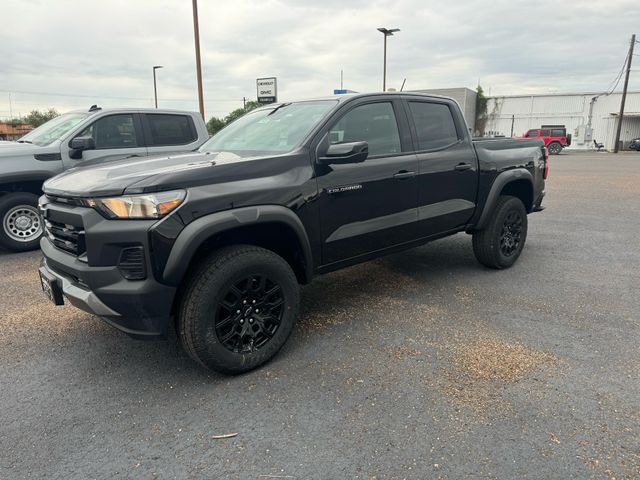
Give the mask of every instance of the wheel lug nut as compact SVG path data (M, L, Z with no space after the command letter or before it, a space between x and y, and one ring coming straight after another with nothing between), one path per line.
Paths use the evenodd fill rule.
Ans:
M252 318L250 318L249 321L251 323L253 323L254 319Z
M245 300L243 300L243 304L246 304L248 302Z
M240 324L243 324L244 323L244 319L240 319Z
M255 304L256 302L256 300L253 300L252 303Z
M256 313L259 313L259 309L257 307L255 310Z
M241 310L237 310L237 312L235 313L240 314L241 312Z

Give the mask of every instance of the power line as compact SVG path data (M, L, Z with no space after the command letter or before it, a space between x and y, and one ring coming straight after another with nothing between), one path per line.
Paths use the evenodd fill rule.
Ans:
M621 79L625 69L626 63L627 65L628 55L626 55L622 66L617 76L614 80L610 85L615 83L611 89L610 90L608 86L606 90L608 92L604 95L610 95L615 89L618 85Z
M78 94L72 94L53 92L40 92L30 91L8 90L0 89L0 92L5 93L11 93L27 95L56 96L84 98L114 99L115 100L141 100L148 101L153 97L137 97L115 96L96 95ZM163 98L162 101L192 101L195 99L186 97L184 98ZM220 99L211 99L212 101L221 102L241 102L242 98L236 99L231 98Z

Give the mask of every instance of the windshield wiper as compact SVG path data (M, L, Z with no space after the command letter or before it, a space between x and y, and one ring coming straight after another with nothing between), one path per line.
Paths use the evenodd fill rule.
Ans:
M273 109L267 116L269 116L273 114L280 109L287 106L291 104L291 102L287 103L284 103Z
M32 144L33 142L26 140L18 140L15 142L20 143L27 143Z

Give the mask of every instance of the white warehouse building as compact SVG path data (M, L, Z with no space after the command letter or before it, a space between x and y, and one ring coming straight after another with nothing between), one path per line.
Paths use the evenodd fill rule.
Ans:
M614 93L607 95L600 93L576 93L569 94L518 95L510 96L493 96L488 98L487 115L484 131L484 135L494 135L515 136L522 135L529 129L539 128L543 125L565 125L568 133L572 133L571 149L594 149L594 141L602 143L607 150L613 151L622 93ZM627 94L620 138L621 148L626 149L631 139L640 137L640 91L634 91Z

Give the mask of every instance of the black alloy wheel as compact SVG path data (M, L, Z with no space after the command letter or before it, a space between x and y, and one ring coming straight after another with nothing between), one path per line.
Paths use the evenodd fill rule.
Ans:
M500 248L502 253L506 258L518 251L523 228L522 218L519 211L511 210L505 217L500 237Z
M282 288L272 279L265 275L251 275L233 284L219 304L215 317L215 328L218 339L224 347L235 353L250 353L263 347L276 333L281 323L285 303Z

